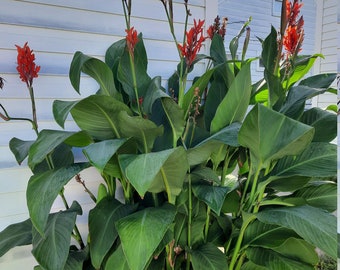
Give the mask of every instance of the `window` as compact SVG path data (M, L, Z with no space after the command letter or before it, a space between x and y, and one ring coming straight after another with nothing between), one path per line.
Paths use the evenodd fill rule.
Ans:
M282 0L273 0L272 13L273 16L280 16L281 14Z

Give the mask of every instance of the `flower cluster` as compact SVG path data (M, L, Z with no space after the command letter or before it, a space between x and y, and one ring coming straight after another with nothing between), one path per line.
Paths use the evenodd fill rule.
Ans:
M303 31L304 22L303 15L299 19L298 17L301 8L303 4L298 2L300 0L294 0L292 4L289 0L286 3L286 14L288 23L283 39L283 44L287 54L287 58L296 54L301 51L301 48L304 37L304 29Z
M206 38L203 35L203 30L204 20L196 22L196 20L194 20L194 25L190 30L186 32L186 43L182 45L178 44L178 48L179 48L182 57L185 57L186 64L189 69L193 63L195 59L197 54Z
M137 31L133 28L135 27L131 27L130 29L125 30L127 34L126 37L126 41L128 50L131 56L133 56L134 50L135 47L138 42L138 36Z
M215 19L213 24L211 25L210 26L207 31L208 36L211 40L213 38L214 34L218 34L219 35L224 39L226 32L226 25L228 20L225 16L222 20L222 26L221 24L221 20L219 16L218 15Z
M34 78L38 77L38 73L40 70L40 66L36 66L35 62L35 56L33 52L28 45L27 41L22 48L21 46L15 45L17 49L18 54L17 57L17 71L19 72L20 78L22 81L26 83L28 88L32 87L33 82L33 78Z

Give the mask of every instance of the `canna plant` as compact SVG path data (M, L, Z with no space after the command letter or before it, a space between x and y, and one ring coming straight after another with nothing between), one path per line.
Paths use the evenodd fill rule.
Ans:
M332 214L336 209L336 146L330 142L336 137L336 113L318 108L305 109L306 100L325 92L334 92L331 86L337 74L320 74L304 78L319 55L299 55L303 41L303 17L299 15L302 4L298 1L283 1L280 31L272 27L269 36L260 40L263 50L260 57L265 67L263 80L252 84L249 64L255 59L245 59L250 33L250 19L230 43L229 48L232 59L227 60L224 42L226 22L218 17L208 29L207 35L203 32L204 21L194 20L192 28L187 29L190 14L188 1L184 1L186 13L183 43L179 43L174 31L172 1L162 1L179 57L178 68L168 80L167 87L162 86L160 77L151 78L147 71L148 62L142 35L130 23L132 1L122 0L126 23L126 38L116 42L107 49L104 62L76 51L70 67L70 81L78 93L82 73L86 74L98 82L99 90L94 94L77 101L54 101L53 111L56 122L63 128L66 119L70 114L79 128L78 132L59 130L38 130L36 123L37 138L34 142L13 138L9 146L20 164L26 157L33 174L29 180L26 195L30 218L23 222L11 225L0 233L0 256L15 246L33 244L32 253L39 264L35 269L113 269L117 270L170 269L262 270L267 269L315 269L319 263L316 247L332 258L337 259L336 217ZM82 184L81 175L83 169L94 167L103 178L96 195L87 190L95 204L88 217L88 237L86 241L82 239L76 224L76 216L82 214L81 206L75 200L70 206L63 194L63 187L74 178ZM207 61L207 71L189 83L188 75L199 61ZM65 203L65 210L50 214L52 204L59 195ZM210 55L199 54L202 44L211 38ZM236 59L239 42L245 33L241 60ZM85 161L76 161L73 150L81 148ZM13 120L3 108L3 120Z

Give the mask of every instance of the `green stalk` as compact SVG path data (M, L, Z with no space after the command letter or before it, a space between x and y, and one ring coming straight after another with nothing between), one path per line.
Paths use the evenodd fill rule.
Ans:
M250 206L252 206L254 201L255 194L256 192L258 179L261 168L261 166L260 164L256 170L252 184L252 187L250 195Z
M187 237L188 247L190 251L191 249L191 238L192 220L192 189L191 176L189 171L188 180L188 209L188 233ZM187 252L187 259L186 266L186 270L189 270L190 268L190 252Z
M206 217L204 232L204 239L206 243L207 241L209 229L210 217L211 210L209 206L207 206Z
M31 100L32 109L32 113L33 121L32 119L33 124L33 128L37 135L38 135L39 131L38 133L38 126L37 121L36 110L34 94L33 88L34 87L30 86L28 87Z
M239 254L238 254L241 248L241 246L243 239L245 231L249 224L257 217L253 216L252 216L245 221L244 221L240 230L240 232L236 243L231 261L229 265L229 270L234 270L234 267L237 260L239 256Z
M132 78L133 80L133 87L136 99L136 100L138 111L139 116L142 116L141 110L139 102L139 98L137 86L137 82L135 70L133 55L130 52L129 54L130 62Z

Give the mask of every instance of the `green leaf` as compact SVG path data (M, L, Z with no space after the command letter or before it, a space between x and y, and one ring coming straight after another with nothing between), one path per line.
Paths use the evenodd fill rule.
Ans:
M87 56L80 52L76 52L70 66L70 79L73 86L79 93L80 76L82 71L83 72L91 77L96 80L100 87L100 93L105 95L114 97L120 100L120 95L116 90L113 78L113 74L111 70L105 63L98 59Z
M143 41L142 34L139 34L138 38L139 40L136 45L134 49L134 55L133 62L136 81L136 86L138 93L138 97L145 97L149 85L151 80L147 73L147 67L148 61ZM135 102L137 98L134 89L135 83L133 79L131 62L130 57L128 50L124 50L124 52L120 59L118 69L118 79L123 86L124 91L129 95L130 101Z
M119 160L122 170L125 176L141 196L143 197L147 191L157 193L165 190L167 192L168 196L177 195L181 192L184 180L188 167L187 157L185 151L181 146L177 148L145 154L135 155L120 155Z
M198 145L193 148L188 149L187 154L187 158L190 166L198 165L199 164L204 163L211 159L212 154L217 151L222 147L224 146L224 144L218 141L213 140L209 140L204 143Z
M161 85L161 78L162 77L158 76L154 78L153 78L150 83L148 87L148 89L143 100L142 107L143 107L143 111L147 113L147 114L151 114L152 112L152 107L155 101L158 99L165 97L170 98L165 92L162 86Z
M224 45L224 41L222 37L220 35L216 35L215 33L211 42L210 51L210 55L213 59L216 66L216 64L221 64L227 61L226 53Z
M317 264L319 260L319 258L315 250L315 247L302 239L294 238L290 237L292 238L287 238L285 242L281 245L273 248L272 249L282 255L289 258L294 259L297 261L305 263L313 266Z
M176 211L174 207L170 205L164 205L166 206L155 208L147 208L137 212L119 220L116 225L121 241L124 253L130 268L133 269L144 269L158 246L162 240L165 234L171 225L175 217Z
M309 77L301 81L299 84L300 85L308 86L314 88L329 88L336 78L337 74L338 73L325 73L323 74L319 74L312 76Z
M257 220L253 221L246 229L244 236L243 245L246 246L251 246L267 248L271 249L279 246L283 244L288 238L295 237L295 238L300 237L293 230L288 228L270 224L263 223Z
M218 215L219 215L225 199L228 193L233 190L229 187L226 187L214 186L207 183L200 183L202 184L197 184L193 185L192 190L196 197L204 202Z
M92 142L92 140L87 133L82 131L78 132L72 132L57 130L42 130L39 134L37 139L32 145L29 150L28 164L30 168L34 168L38 164L44 160L55 148L64 142L74 146L80 147L85 146Z
M186 119L189 114L191 104L193 103L195 96L194 94L197 87L199 90L199 95L200 97L207 86L213 73L214 73L215 68L213 68L204 73L200 78L195 81L195 82L185 94L183 100L183 104L182 108L185 113L185 115L184 119Z
M337 186L335 183L327 182L326 183L318 185L310 185L294 192L290 197L300 197L306 200L309 205L327 210L327 211L332 212L336 210L337 206Z
M314 136L313 141L318 142L329 142L333 140L337 135L337 114L323 110L319 108L312 108L311 110L305 111L300 119L301 122L314 127L315 131L315 135Z
M271 32L265 39L262 44L262 56L261 54L263 64L266 70L271 74L276 75L274 72L275 67L277 59L278 50L277 43L277 31L272 25L271 30Z
M294 119L297 119L303 114L305 107L306 100L313 98L315 96L322 94L326 92L326 89L318 89L305 86L294 86L290 88L288 95L285 102L282 107L281 106L280 112Z
M105 167L109 161L112 157L118 150L127 140L127 139L123 139L106 140L92 144L84 148L83 151L85 155L93 166L97 168L100 172L103 172Z
M204 117L205 125L207 129L210 129L211 123L213 119L217 109L219 105L222 101L226 94L228 89L223 81L223 80L216 78L215 77L211 84L209 90L208 95L207 95L204 107Z
M44 237L42 237L40 233L36 230L34 228L32 233L33 239L33 246L32 253L40 265L44 268L51 270L57 270L64 269L68 256L69 252L69 248L71 239L71 234L73 230L75 224L76 216L82 212L80 205L76 202L74 202L70 209L53 214L49 216L44 233Z
M191 260L193 267L194 270L226 270L228 269L227 260L225 256L216 246L211 243L207 243L203 245L198 247L197 249L193 249L190 254L191 254Z
M45 229L49 213L53 203L61 190L72 178L81 171L85 169L89 166L88 163L80 163L78 164L74 164L68 167L66 167L33 175L29 180L26 192L27 204L31 219L32 223L37 231L42 235L44 234L44 229Z
M256 264L251 261L247 261L247 262L243 264L241 270L268 270L268 268Z
M258 248L248 248L246 251L247 256L251 261L257 265L261 265L267 268L264 269L277 270L313 270L315 266L308 264L304 263L297 260L286 257L274 251L268 249Z
M231 41L229 45L229 49L231 53L232 57L233 60L237 60L236 54L237 54L238 47L239 43L239 40L242 35L246 30L251 21L251 16L248 21L246 21L242 27L239 32Z
M238 140L241 145L249 148L253 164L260 168L268 167L272 161L276 160L288 155L294 155L298 154L305 149L312 139L314 134L314 129L311 127L289 118L258 103L247 116L239 132Z
M28 156L29 150L34 141L24 141L15 137L11 139L9 143L9 147L12 152L14 155L19 165L20 164L25 160L25 158Z
M163 127L161 126L159 127L153 122L151 120L145 119L139 116L129 116L126 111L121 111L118 116L120 129L120 132L123 137L132 137L136 139L139 150L143 153L147 153L151 151L153 147L156 137L163 135Z
M131 110L123 103L113 98L108 96L98 95L92 95L80 101L72 108L71 113L75 121L79 127L83 130L87 131L94 139L101 140L119 138L121 137L120 131L119 120L118 114L122 111L126 111L129 115L133 115L132 114Z
M217 109L214 117L211 123L210 131L212 134L217 132L226 126L230 125L234 122L241 122L247 110L249 104L251 92L250 63L246 63L242 68L237 75L231 85L226 95L220 104Z
M289 78L289 79L284 81L282 86L286 89L291 86L296 82L302 79L309 71L312 67L315 61L318 57L324 57L320 54L316 54L312 55L298 56L296 60L294 61L293 66L294 66L293 73ZM317 87L315 86L311 86L315 88Z
M181 137L184 131L185 125L184 115L183 111L172 98L162 98L162 105L167 118L172 130L173 138L173 144L176 145L177 139Z
M64 128L65 122L68 115L71 110L79 101L67 101L55 100L53 103L53 115L55 119L56 122L63 128Z
M337 146L329 143L311 143L305 150L298 155L294 157L287 157L280 159L272 171L271 175L283 177L294 176L322 177L332 177L336 176L337 172Z
M105 265L105 270L113 270L111 269L120 270L130 270L130 268L127 261L121 245L108 257L108 258Z
M81 251L75 250L70 250L65 266L63 270L82 270L83 268L84 261L87 259L87 251L86 249L84 250L79 250Z
M258 213L257 218L262 222L286 227L292 229L303 238L303 239L321 249L330 256L335 259L337 258L337 248L336 217L329 213L317 208L309 206L299 206L297 207L285 207L267 210Z
M99 202L89 213L89 221L90 245L90 251L91 259L93 266L97 269L99 269L102 263L104 258L109 251L117 237L118 233L115 227L115 222L129 214L134 211L136 207L132 205L123 205L117 200L106 197Z
M0 257L1 257L11 249L17 246L28 245L32 243L32 224L30 219L25 220L25 221L13 224L10 225L0 232Z
M124 53L126 45L126 39L124 38L113 43L107 50L105 56L105 62L112 70L113 68L119 60L123 53Z

